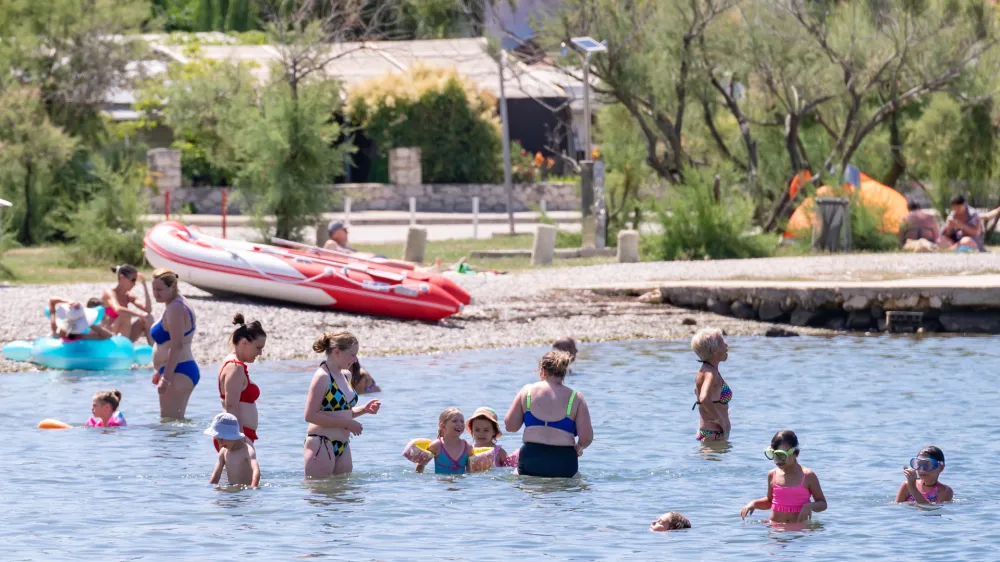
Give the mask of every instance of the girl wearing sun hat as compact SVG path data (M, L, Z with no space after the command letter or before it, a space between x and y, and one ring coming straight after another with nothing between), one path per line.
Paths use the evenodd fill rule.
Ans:
M491 408L487 407L479 407L468 420L466 426L469 433L474 439L474 448L494 447L494 466L516 466L516 454L510 455L495 441L503 435L499 426L497 413ZM515 464L510 464L512 458Z

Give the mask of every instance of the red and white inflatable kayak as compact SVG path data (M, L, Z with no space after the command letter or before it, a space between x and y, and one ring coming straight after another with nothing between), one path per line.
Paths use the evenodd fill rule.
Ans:
M425 321L436 321L460 312L471 300L467 292L451 280L439 275L394 268L388 265L304 246L293 249L214 237L188 228L174 220L157 224L148 232L144 241L146 260L156 268L171 268L184 281L210 292L235 293L359 313Z

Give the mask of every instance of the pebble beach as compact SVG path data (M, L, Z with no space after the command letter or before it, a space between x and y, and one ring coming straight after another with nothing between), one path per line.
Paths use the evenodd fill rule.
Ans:
M591 291L587 287L633 286L647 282L678 280L761 279L800 280L886 280L930 276L1000 273L1000 254L866 254L688 262L655 262L541 269L495 276L469 276L459 280L476 300L462 313L437 323L393 320L235 297L216 297L182 282L181 290L197 314L197 335L192 346L197 362L204 364L217 362L227 353L233 313L260 320L269 335L264 360L310 357L312 341L324 331L350 330L361 339L361 355L420 354L461 349L545 344L567 334L585 342L631 339L686 339L700 327L714 325L733 335L764 335L772 325L662 305L644 304L630 294L617 297ZM0 318L0 343L47 335L48 324L41 312L50 295L85 301L113 285L108 284L0 285L3 314ZM0 373L36 369L35 365L0 360ZM795 328L797 333L819 333L823 330ZM154 302L154 316L162 315L162 306ZM134 290L141 299L141 287Z

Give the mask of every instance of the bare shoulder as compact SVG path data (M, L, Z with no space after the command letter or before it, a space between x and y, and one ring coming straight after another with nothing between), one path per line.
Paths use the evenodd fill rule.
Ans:
M940 483L939 492L939 497L941 501L951 501L953 497L954 493L953 489L949 486Z
M818 481L818 477L815 472L811 469L802 466L803 470L804 478L811 480Z

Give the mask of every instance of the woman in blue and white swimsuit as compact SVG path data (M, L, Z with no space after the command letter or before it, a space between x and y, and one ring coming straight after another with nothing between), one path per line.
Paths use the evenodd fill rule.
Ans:
M166 305L166 309L160 321L152 326L150 333L155 345L153 358L155 371L152 381L158 387L161 413L162 418L181 419L185 417L187 404L194 387L199 383L200 371L192 355L191 344L196 326L193 312L179 293L179 284L177 275L169 269L159 269L154 272L151 286L154 299Z

